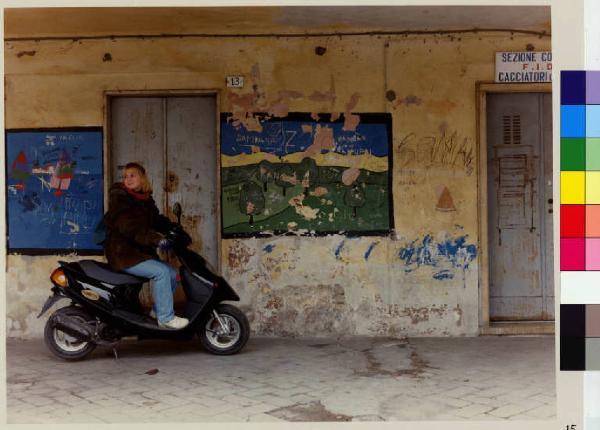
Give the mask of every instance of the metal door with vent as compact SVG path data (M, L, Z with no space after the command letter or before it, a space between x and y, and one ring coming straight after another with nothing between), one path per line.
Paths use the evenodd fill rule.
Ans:
M110 159L112 181L120 180L122 167L129 161L138 161L144 165L153 187L153 197L162 213L170 213L174 202L180 202L183 208L182 225L191 234L193 241L192 248L201 253L213 267L218 268L217 197L216 113L216 100L214 96L174 97L111 97L111 126Z
M488 220L490 291L490 321L550 320L554 318L554 295L552 267L552 140L551 95L538 93L518 93L514 94L487 94Z

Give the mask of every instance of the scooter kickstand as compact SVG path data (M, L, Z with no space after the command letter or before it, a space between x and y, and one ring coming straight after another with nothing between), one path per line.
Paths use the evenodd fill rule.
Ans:
M112 349L115 361L116 360L120 359L119 358L116 346L113 346Z

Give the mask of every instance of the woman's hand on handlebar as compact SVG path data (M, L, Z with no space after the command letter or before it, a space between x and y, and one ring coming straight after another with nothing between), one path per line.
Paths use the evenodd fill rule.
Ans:
M182 247L188 246L192 242L191 238L185 231L181 225L174 224L171 228L166 234L166 238L178 246L184 246Z
M169 250L173 248L174 247L174 243L171 239L167 238L162 238L158 243L158 248L159 250L164 252Z

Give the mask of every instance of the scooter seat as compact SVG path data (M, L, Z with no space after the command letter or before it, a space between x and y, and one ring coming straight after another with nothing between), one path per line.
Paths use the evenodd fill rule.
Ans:
M139 284L149 281L148 279L135 276L121 272L116 272L112 270L108 264L99 262L92 260L82 260L78 262L81 268L86 275L97 280L114 285Z

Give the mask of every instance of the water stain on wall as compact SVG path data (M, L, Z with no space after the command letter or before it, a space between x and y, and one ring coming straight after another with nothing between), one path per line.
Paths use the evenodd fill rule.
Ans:
M335 101L336 97L334 93L330 92L332 91L326 92L315 91L307 98L311 101L320 102L331 102Z
M414 95L408 95L403 98L399 99L394 103L393 107L394 109L399 106L403 105L408 107L412 105L416 106L420 106L422 104L423 100L418 97Z
M447 99L442 100L431 100L426 102L425 105L429 112L439 115L445 115L456 109L457 105L455 102Z
M234 271L242 272L246 270L246 266L250 260L255 254L255 250L251 248L244 244L244 242L240 240L236 240L233 245L229 248L228 257L228 266L231 271L236 272Z
M282 336L294 336L298 335L311 336L324 336L338 333L342 330L350 329L347 306L344 289L341 285L335 284L333 285L289 285L277 291L273 291L264 297L258 298L262 305L258 303L255 309L261 309L254 315L254 328L264 334Z
M419 307L408 307L404 308L404 313L410 317L412 324L417 324L421 322L428 321L430 318L430 316L436 316L440 318L445 315L448 311L448 305L444 304L436 307L436 305Z
M29 50L27 51L19 51L21 52L17 53L17 57L20 58L24 56L35 56L37 52L38 51L33 50Z
M343 130L348 131L355 131L357 126L360 122L360 116L355 114L351 113L358 103L360 96L358 93L354 93L351 97L349 101L346 105L346 108L344 114L344 123Z

